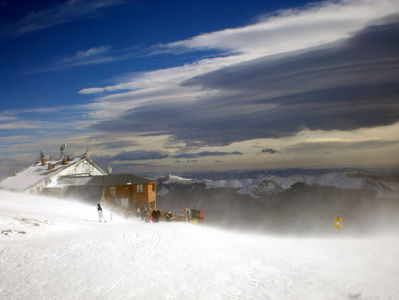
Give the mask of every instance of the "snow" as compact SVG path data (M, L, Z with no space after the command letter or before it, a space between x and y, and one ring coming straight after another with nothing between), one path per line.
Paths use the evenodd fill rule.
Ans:
M339 188L344 189L361 189L363 186L363 179L361 178L352 178L344 174L338 173L330 173L322 175L321 175L315 178L314 183L315 184L321 186L326 186Z
M245 187L251 184L252 184L253 180L251 179L235 179L231 180L207 180L205 181L206 185L206 188L230 188L237 189Z
M162 187L157 193L158 196L164 196L169 193L169 190L163 186Z
M168 175L168 179L163 183L168 184L176 183L183 184L189 184L195 181L194 179L190 179L184 178L174 175Z
M165 223L153 224L143 223L136 219L110 218L110 212L104 208L108 223L99 223L95 206L71 201L0 191L0 299L235 299L396 299L399 294L399 235L358 237L342 235L333 238L317 237L306 238L272 236L229 231L204 226L181 223Z
M0 188L3 188L16 191L22 191L44 180L54 174L58 171L67 167L81 160L81 158L75 158L66 165L61 164L62 160L54 161L49 161L46 163L51 163L54 167L50 170L48 169L48 165L42 165L41 162L37 162L30 166L16 173L17 175L6 178L0 182Z

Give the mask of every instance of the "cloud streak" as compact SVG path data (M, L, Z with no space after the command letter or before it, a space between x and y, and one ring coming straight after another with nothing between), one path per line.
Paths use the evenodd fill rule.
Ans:
M266 149L262 149L262 153L267 153L274 154L278 152L278 151L275 150L271 148L264 148Z
M137 150L132 151L124 151L117 154L113 156L109 155L99 156L95 157L100 160L117 161L125 161L148 160L155 160L167 158L183 159L188 159L205 157L212 156L242 155L244 153L236 151L232 152L210 151L204 151L197 153L182 153L174 155L171 155L165 152L155 151ZM120 146L120 142L115 142L116 146ZM112 143L104 143L107 145ZM97 145L103 145L102 143Z
M170 49L183 48L195 50L208 49L215 49L237 53L244 53L256 56L263 56L292 51L316 46L340 39L350 37L353 32L362 29L370 20L380 18L398 11L399 5L397 1L380 1L376 2L365 0L358 1L328 1L316 2L300 8L281 11L272 16L263 17L256 23L239 28L227 29L210 33L205 33L187 40L174 42L167 45Z
M33 11L16 23L9 25L7 29L6 29L8 33L14 36L20 36L32 32L48 28L80 19L91 17L98 16L101 9L112 6L123 4L125 2L121 0L95 0L91 1L73 0L68 0L68 1L45 10L37 11L38 12Z
M244 153L236 151L232 152L228 152L212 151L202 151L204 152L194 153L183 153L172 156L172 157L177 158L196 158L210 156L217 156L236 155L241 155Z
M335 151L337 152L345 150L349 150L354 151L358 150L369 151L381 149L399 145L399 140L366 140L364 141L341 141L319 142L303 142L286 147L284 150L289 151L301 152L318 151Z
M122 152L112 157L113 160L124 161L145 160L150 160L167 158L169 155L166 153L155 151L136 150L134 151Z
M146 50L139 47L132 47L114 50L109 46L99 46L97 47L93 47L85 50L81 50L77 51L72 55L67 56L63 58L59 59L53 63L38 69L25 72L22 74L31 74L55 71L61 69L73 67L109 63L129 59L135 57L140 57L145 56ZM87 94L100 92L104 91L103 89L89 88L78 92L82 94Z
M137 144L136 142L130 141L114 141L112 142L106 142L95 144L95 146L101 146L105 148L103 149L115 149L127 147L136 146Z

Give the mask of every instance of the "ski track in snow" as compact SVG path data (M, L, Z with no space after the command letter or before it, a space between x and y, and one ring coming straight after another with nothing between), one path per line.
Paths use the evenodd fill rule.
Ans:
M0 299L399 299L399 236L378 236L358 238L339 236L335 238L307 238L260 235L227 231L203 226L175 223L146 224L136 219L115 218L105 223L98 223L95 206L55 199L11 193L0 191L0 232L11 229L16 231L6 234L0 234Z

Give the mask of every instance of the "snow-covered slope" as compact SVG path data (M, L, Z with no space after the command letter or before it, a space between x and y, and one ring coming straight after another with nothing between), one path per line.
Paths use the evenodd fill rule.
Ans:
M134 219L108 218L108 223L98 223L96 208L82 203L0 191L0 299L396 299L399 294L399 266L397 262L399 255L399 239L398 235L362 238L347 237L343 234L334 238L308 238L304 239L239 233L220 230L203 226L175 223L146 224Z

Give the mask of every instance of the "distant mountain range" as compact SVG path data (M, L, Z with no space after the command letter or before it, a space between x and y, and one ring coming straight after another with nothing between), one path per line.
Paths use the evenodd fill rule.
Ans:
M212 178L186 178L173 175L155 177L158 183L157 201L160 209L176 211L182 207L205 209L207 222L216 225L239 227L246 229L254 229L292 233L335 232L331 222L335 216L343 216L345 220L345 230L355 232L367 232L371 230L376 230L392 223L398 224L399 208L399 175L383 173L362 173L348 169L339 171L327 172L300 172L293 174L291 169L278 175L259 171L241 173L234 177L231 173L223 180L219 175Z
M205 189L215 189L222 188L234 190L237 194L248 195L255 198L267 195L271 195L285 192L287 190L293 188L294 184L302 183L309 186L332 187L339 189L348 189L359 190L363 189L375 191L376 195L380 197L397 197L399 190L399 175L368 175L356 173L345 173L333 172L314 176L312 175L292 175L284 177L272 175L255 178L231 179L224 180L196 179L185 178L173 175L163 176L157 178L159 185L158 195L163 196L169 193L169 189L177 185L191 186L198 185L204 186Z

